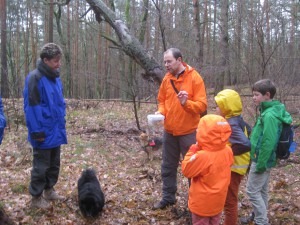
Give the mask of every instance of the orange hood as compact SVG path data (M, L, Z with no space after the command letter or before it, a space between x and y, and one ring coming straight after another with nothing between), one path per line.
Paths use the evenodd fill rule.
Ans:
M201 118L199 123L196 137L198 144L200 148L209 151L217 151L225 147L231 134L231 128L228 122L222 117L218 115L216 115L210 114L205 116Z
M189 191L189 203L188 203L190 211L201 216L213 216L221 212L222 212L225 202L228 188L230 181L231 171L230 167L233 162L233 154L231 148L226 144L231 133L230 125L227 122L223 117L216 115L207 115L200 119L197 134L197 144L191 146L189 150L186 154L182 163L182 171L185 177L191 178L191 185Z

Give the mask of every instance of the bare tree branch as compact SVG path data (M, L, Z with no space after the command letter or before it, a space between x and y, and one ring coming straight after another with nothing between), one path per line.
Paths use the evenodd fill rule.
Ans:
M113 28L117 35L120 41L122 50L129 56L133 59L145 70L145 74L142 75L144 79L157 81L159 83L162 81L164 74L161 66L157 63L155 59L148 54L146 50L137 39L130 32L128 28L124 22L116 17L115 13L105 4L100 0L87 0L94 12L96 16L97 21L100 23L102 20L102 18ZM101 20L98 19L101 18Z

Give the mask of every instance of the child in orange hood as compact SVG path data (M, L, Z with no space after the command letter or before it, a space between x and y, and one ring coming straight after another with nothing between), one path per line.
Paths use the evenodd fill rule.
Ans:
M224 206L228 188L230 181L231 171L230 167L233 163L233 156L232 149L227 145L231 132L231 128L228 122L222 117L218 115L207 115L200 119L196 136L197 142L196 144L192 145L182 161L182 172L187 178L191 178L191 185L189 191L188 207L192 213L192 217L193 225L218 225L220 221L222 211Z

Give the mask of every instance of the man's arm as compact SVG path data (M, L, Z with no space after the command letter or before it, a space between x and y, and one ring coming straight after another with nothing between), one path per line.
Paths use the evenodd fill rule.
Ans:
M45 138L45 134L43 130L42 124L43 118L42 113L42 109L40 104L41 102L41 98L40 93L38 89L38 85L40 78L41 77L34 75L36 74L31 74L26 81L25 85L24 94L24 106L26 121L30 134L31 138L38 141L43 141Z
M200 75L197 72L197 74L194 78L193 82L193 86L194 94L193 99L189 100L188 98L183 106L183 108L187 111L191 113L197 114L201 114L207 110L207 101L206 90L204 82Z

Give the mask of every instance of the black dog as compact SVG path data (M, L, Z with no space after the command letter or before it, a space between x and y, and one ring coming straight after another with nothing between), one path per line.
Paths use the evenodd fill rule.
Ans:
M96 217L102 210L103 209L105 200L104 195L101 189L100 184L93 169L86 169L86 170L82 172L81 176L78 181L78 195L79 207L82 213L85 217Z
M3 225L1 224L10 225L14 225L16 224L12 221L13 220L9 218L7 214L1 206L0 207L0 224Z

